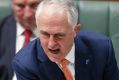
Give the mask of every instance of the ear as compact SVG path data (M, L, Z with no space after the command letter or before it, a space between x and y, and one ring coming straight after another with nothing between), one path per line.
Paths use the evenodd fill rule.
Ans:
M78 32L80 31L80 28L81 24L77 24L74 28L75 31Z

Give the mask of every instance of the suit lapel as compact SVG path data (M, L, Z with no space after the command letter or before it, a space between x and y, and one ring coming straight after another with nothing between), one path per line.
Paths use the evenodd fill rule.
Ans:
M44 62L41 64L40 65L41 70L43 70L45 74L46 75L48 80L65 80L65 78L61 70L56 63L52 62L48 60L49 61Z
M75 50L75 80L94 80L92 76L93 74L93 68L92 70L93 64L93 58L90 51L88 49L85 45L80 39L78 41L76 38L75 43L75 47L76 45Z
M39 69L40 69L42 75L43 74L45 76L45 79L43 78L43 80L65 80L65 78L62 71L61 70L57 64L49 60L48 57L45 54L38 40L38 44L37 44L38 48L37 48L38 51L37 52L40 52L38 53L38 58L41 61L41 63L39 63ZM39 39L38 39L39 40Z

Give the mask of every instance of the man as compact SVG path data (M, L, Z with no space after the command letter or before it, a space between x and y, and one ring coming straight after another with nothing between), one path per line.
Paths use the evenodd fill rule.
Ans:
M28 41L32 40L37 36L36 33L37 33L36 31L35 14L36 9L37 5L42 1L40 0L11 0L11 4L13 13L13 15L11 15L5 18L0 24L0 80L12 80L13 74L12 65L11 67L11 62L13 58L14 57L16 52L17 52L24 46L28 43Z
M44 0L38 7L37 11L36 12L36 21L38 29L39 37L39 39L37 39L32 42L20 51L16 56L13 61L13 66L16 72L18 80L119 80L119 73L114 55L113 49L112 46L110 39L104 36L98 35L100 34L95 34L91 32L83 32L81 31L78 33L75 32L78 26L77 23L78 14L76 9L74 5L73 4L72 0Z

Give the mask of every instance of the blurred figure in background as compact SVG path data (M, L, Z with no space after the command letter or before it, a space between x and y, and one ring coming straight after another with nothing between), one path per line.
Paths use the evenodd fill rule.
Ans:
M11 4L13 12L13 14L9 16L8 16L1 21L0 24L0 80L15 80L15 78L13 79L14 72L11 65L11 62L16 53L24 46L30 41L37 37L37 36L36 32L37 34L35 19L35 13L37 6L41 1L42 0L11 0Z

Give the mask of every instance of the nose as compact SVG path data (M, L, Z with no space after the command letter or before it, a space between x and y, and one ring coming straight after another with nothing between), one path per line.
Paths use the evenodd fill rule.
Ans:
M57 46L56 48L57 43L54 37L52 36L50 36L48 43L48 48L54 50L57 48Z
M24 10L24 18L28 18L33 16L33 10L28 6L26 6Z

